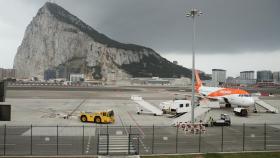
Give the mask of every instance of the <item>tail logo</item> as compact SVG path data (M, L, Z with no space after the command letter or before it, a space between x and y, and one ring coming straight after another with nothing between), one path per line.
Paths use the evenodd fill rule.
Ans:
M200 87L202 86L202 82L201 82L197 69L195 72L196 81L195 88L196 92L199 92Z

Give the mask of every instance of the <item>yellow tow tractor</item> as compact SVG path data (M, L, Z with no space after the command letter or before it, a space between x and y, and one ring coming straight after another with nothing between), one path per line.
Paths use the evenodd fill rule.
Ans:
M80 120L83 122L87 122L102 123L114 123L115 121L114 117L114 113L113 110L106 110L108 111L98 112L81 112L80 116Z

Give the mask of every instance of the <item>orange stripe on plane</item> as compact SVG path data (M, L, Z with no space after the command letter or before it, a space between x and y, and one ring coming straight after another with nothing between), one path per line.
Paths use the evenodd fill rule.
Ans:
M195 75L196 79L195 88L196 92L199 92L199 89L202 85L202 81L201 81L197 70L195 70Z
M247 91L239 89L226 88L222 88L222 89L212 92L207 95L210 97L218 97L227 95L236 94L249 94Z

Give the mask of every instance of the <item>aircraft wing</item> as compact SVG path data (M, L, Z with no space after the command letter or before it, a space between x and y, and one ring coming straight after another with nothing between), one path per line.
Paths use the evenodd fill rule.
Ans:
M212 101L218 101L219 99L215 97L208 97L206 98Z
M204 96L203 96L197 93L195 93L195 98L202 99L206 97ZM182 95L190 97L192 97L192 94L182 94Z

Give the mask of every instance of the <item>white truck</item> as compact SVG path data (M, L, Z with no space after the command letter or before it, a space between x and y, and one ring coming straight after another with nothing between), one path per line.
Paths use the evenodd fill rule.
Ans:
M236 108L234 108L234 114L238 116L247 117L248 115L248 110L246 108L238 107Z
M169 100L171 101L167 101L160 103L160 107L164 114L176 114L174 115L186 113L191 111L191 101L187 100Z

